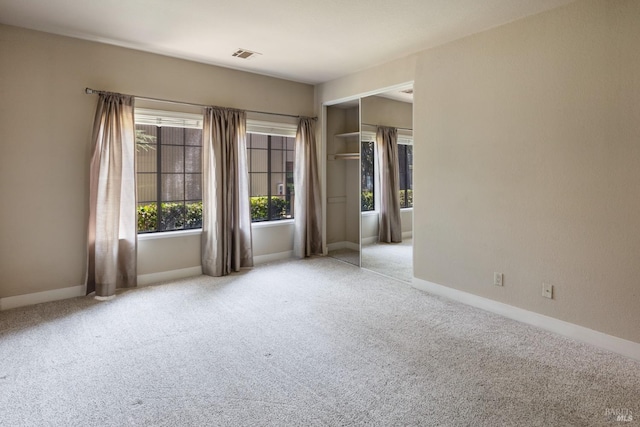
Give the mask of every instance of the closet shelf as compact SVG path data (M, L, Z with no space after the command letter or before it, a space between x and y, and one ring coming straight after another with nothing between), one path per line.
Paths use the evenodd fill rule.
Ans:
M360 159L360 155L357 151L353 153L338 153L331 155L329 155L329 160L358 160Z
M335 137L340 138L346 138L355 137L360 135L360 132L358 131L354 132L344 133L334 135Z

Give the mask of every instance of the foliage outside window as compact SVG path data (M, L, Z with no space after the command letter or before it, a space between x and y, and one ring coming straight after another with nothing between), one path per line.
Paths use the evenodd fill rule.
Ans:
M407 145L399 144L398 147L399 171L400 185L400 208L408 208L413 207L413 179L412 175L413 165L413 145Z
M375 176L374 157L375 153L373 141L361 141L361 212L372 211L375 209Z
M293 181L294 163L294 150L295 138L285 136L247 133L247 156L249 168L251 215L253 222L287 219L293 218L294 214L293 210L295 194Z

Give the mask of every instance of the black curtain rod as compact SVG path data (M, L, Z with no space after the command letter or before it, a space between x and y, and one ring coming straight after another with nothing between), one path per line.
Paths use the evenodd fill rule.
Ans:
M396 129L402 130L413 131L413 129L411 128L396 127ZM362 123L362 125L372 126L376 127L381 126L381 125L366 123ZM386 126L389 127L393 127L391 126Z
M217 107L215 106L195 103L180 101L171 100L156 98L134 95L127 95L138 99L158 102L176 104L187 105L206 108L207 107ZM301 116L281 113L277 113L261 111L251 110L243 110L250 113L252 113L281 116L287 117L298 118L305 118L305 116ZM84 89L86 94L109 94L114 92L105 91L92 89L88 87ZM312 119L317 121L317 117L310 117Z

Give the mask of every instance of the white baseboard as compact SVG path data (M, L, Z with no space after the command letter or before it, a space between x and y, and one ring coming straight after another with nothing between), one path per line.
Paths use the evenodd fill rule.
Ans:
M565 336L611 351L636 360L640 360L640 344L600 332L581 326L506 304L472 294L413 277L412 285L417 289L457 301L525 323Z
M174 280L202 275L202 266L195 266L197 267L192 267L167 271L147 274L137 276L137 286L142 287L168 280Z
M350 242L337 242L326 245L329 251L346 248L349 248L354 250L358 250L358 245L354 243ZM378 236L372 236L368 237L362 237L362 244L365 245L373 244L378 242ZM405 239L412 238L412 231L402 232L402 238Z
M334 242L336 243L331 243L327 244L327 251L332 251L342 249L345 247L344 244L346 242Z
M0 311L31 305L82 296L86 295L86 288L84 285L76 286L8 297L0 298ZM146 274L137 276L137 283L138 287L142 287L169 280L174 280L202 275L202 266L185 268L155 273ZM254 264L261 264L272 261L290 258L293 256L293 250L284 252L259 256L254 257Z
M373 244L378 242L378 236L372 236L368 237L362 238L362 244L365 245Z
M9 297L0 298L0 311L47 302L71 298L85 295L86 289L84 285L63 288L27 294Z
M361 250L359 244L347 241L342 241L340 242L331 243L327 245L327 249L328 251L332 251L342 249L349 249L357 251Z
M254 256L254 265L264 264L270 262L286 259L293 257L293 250L278 253L266 254L264 255Z

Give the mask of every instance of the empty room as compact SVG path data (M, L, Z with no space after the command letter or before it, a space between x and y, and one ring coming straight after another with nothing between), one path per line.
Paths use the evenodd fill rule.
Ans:
M636 425L640 413L640 0L539 0L277 1L0 0L0 307L0 426L503 426Z

